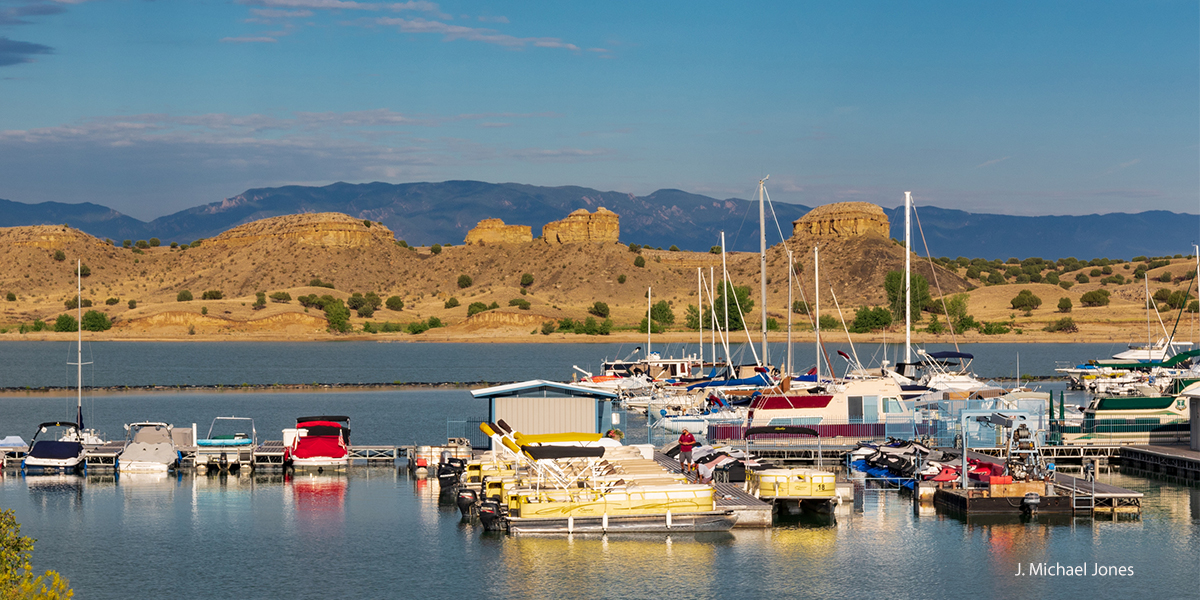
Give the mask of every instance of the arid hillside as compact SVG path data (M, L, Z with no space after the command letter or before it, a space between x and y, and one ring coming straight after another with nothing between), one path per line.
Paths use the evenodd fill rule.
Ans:
M400 245L386 226L336 213L279 216L242 225L192 247L118 247L65 226L0 228L0 295L0 339L57 339L68 334L29 330L37 320L52 324L75 294L75 260L87 266L82 296L115 322L109 331L87 334L94 339L328 339L347 335L328 332L324 312L298 303L300 296L327 294L347 302L354 293L401 298L402 310L381 307L369 318L354 316L349 321L358 336L367 322L405 325L435 317L447 326L416 335L402 332L377 333L378 339L485 341L579 339L583 336L557 334L532 338L544 322L588 318L588 310L597 300L610 306L615 335L642 336L633 330L646 313L646 291L651 288L654 301L667 300L675 311L674 338L692 339L683 327L685 307L697 303L697 274L721 276L721 254L631 248L618 242L616 229L603 231L604 241L573 241L567 218L552 243L540 238L510 243L478 243L437 248L411 248ZM887 304L882 282L887 272L904 268L904 248L886 236L887 219L876 206L822 208L797 222L788 246L804 299L813 302L813 246L820 248L821 303L824 314L836 314L833 293L849 320L857 308ZM1098 281L1065 289L1048 283L984 286L954 271L913 256L913 269L930 280L935 295L969 291L968 310L980 321L1004 320L1031 334L1064 315L1054 311L1060 297L1071 297L1080 331L1071 340L1093 333L1107 339L1143 339L1129 332L1145 331L1141 284L1103 285L1114 292L1109 306L1082 308L1080 294L1103 287ZM768 313L782 324L788 316L787 256L783 243L767 250ZM749 287L756 306L746 321L759 328L759 254L729 253L725 259L733 283ZM1044 301L1027 316L1009 306L1011 297L1027 287ZM255 307L257 292L289 294L292 300ZM500 307L468 317L468 306L477 302ZM1008 339L1021 335L986 336L970 331L966 339ZM1153 279L1165 270L1186 271L1174 264L1148 272ZM1183 289L1191 280L1154 285ZM194 299L178 301L184 290ZM315 279L334 288L312 286ZM798 324L809 317L793 315ZM521 285L526 274L533 282Z

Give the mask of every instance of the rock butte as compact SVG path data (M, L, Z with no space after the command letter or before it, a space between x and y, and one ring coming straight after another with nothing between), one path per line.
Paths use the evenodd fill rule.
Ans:
M505 225L502 219L490 218L481 221L466 234L465 244L524 243L532 241L531 227L523 225Z
M806 235L820 237L848 238L876 234L886 239L889 237L889 220L880 206L864 202L846 202L826 205L815 208L803 217L793 222L793 236Z
M619 215L600 206L595 213L590 213L585 209L578 209L569 214L564 220L548 223L543 227L542 236L543 240L552 244L562 244L586 242L596 242L619 243Z
M243 246L270 239L290 239L310 245L335 247L361 247L380 242L390 243L395 238L390 229L376 222L369 227L361 220L339 213L306 213L267 218L238 226L215 237L209 243L220 246L233 247Z

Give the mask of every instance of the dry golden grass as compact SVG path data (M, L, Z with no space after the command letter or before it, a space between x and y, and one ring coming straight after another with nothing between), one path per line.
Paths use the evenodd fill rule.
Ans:
M646 314L646 288L652 288L654 301L667 300L675 309L677 331L660 337L664 341L692 341L696 333L681 332L686 305L696 304L698 267L707 279L711 269L720 278L720 255L643 249L644 267L634 266L637 255L621 244L550 245L539 240L524 244L445 247L441 253L399 247L388 228L336 214L282 216L244 225L185 251L162 246L134 253L64 226L0 228L0 294L15 293L17 301L0 301L0 339L60 339L73 334L17 333L19 326L41 319L52 323L75 293L75 259L80 257L92 272L83 282L83 296L116 321L112 330L87 336L93 339L256 340L296 340L346 338L326 332L322 313L302 308L294 299L306 294L328 294L345 299L355 292L401 297L406 304L402 311L379 310L371 319L351 318L356 331L367 321L405 323L437 317L450 326L415 336L405 333L353 335L373 339L448 341L610 341L643 338L645 333L630 331ZM980 321L1013 321L1022 332L990 337L971 332L959 338L968 341L1126 341L1146 338L1141 283L1104 286L1114 294L1108 307L1084 308L1078 298L1085 292L1103 287L1094 281L1065 289L1047 284L986 286L969 291L969 312ZM882 276L903 266L903 248L886 239L818 240L792 238L789 242L807 300L812 301L812 245L821 244L822 312L836 314L831 288L849 320L857 307L885 304ZM607 302L618 331L604 338L561 334L532 336L546 320L583 319L595 301ZM768 314L783 324L787 316L787 259L781 244L768 250ZM759 256L753 253L730 253L726 259L731 278L758 297ZM1012 309L1009 301L1023 288L1041 297L1043 304L1028 317ZM938 267L936 279L946 293L965 292L971 282ZM1048 334L1040 329L1063 316L1072 316L1081 329L1078 334ZM294 300L285 304L269 302L263 310L252 309L256 292L288 292ZM473 302L498 303L501 309L466 319L467 306ZM1152 279L1168 269L1178 277L1194 267L1184 259L1150 272ZM854 336L862 340L895 339L901 334L895 327L889 332ZM1059 297L1070 297L1075 309L1068 315L1055 312ZM932 280L936 269L914 257L914 268ZM1183 290L1191 281L1167 284L1151 281L1151 294L1160 287ZM535 282L522 295L520 281L522 274L532 273ZM222 300L200 300L206 289L224 292ZM335 290L307 285L314 277L335 284ZM508 305L515 297L531 302L526 312ZM176 296L183 289L193 292L193 302L176 302ZM457 279L464 273L473 279L471 287L458 288ZM949 336L916 335L920 341L949 341ZM760 311L757 304L748 319L756 329ZM448 309L443 304L453 296L460 306ZM67 260L54 261L55 251L62 251ZM120 299L116 305L105 305L106 298ZM1115 272L1132 276L1118 264ZM1061 278L1074 282L1074 272Z

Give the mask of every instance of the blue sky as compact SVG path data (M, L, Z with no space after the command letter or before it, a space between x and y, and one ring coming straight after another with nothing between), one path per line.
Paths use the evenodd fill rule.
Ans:
M0 0L0 198L24 202L97 202L144 220L235 195L251 187L335 182L476 180L590 187L641 194L668 187L719 197L749 197L765 173L773 200L814 205L855 199L895 207L910 189L919 204L1008 215L1079 214L1157 210L1200 212L1200 10L1196 2L757 2L389 2L334 0Z

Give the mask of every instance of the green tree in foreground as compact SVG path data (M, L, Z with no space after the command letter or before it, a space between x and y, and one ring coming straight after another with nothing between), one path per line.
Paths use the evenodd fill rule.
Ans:
M16 520L14 510L0 510L0 598L9 599L33 599L56 600L73 598L73 594L68 581L55 571L48 570L40 576L34 576L30 560L35 540L20 535L20 525Z
M664 325L669 325L673 324L675 320L675 316L668 302L664 300L662 300L652 306L650 313L652 320Z
M78 328L78 323L73 316L63 313L55 320L54 331L56 332L75 332Z
M900 316L904 315L906 295L904 288L904 273L900 271L891 271L886 274L884 287L887 296L891 314ZM912 304L910 309L911 321L916 322L921 320L921 308L930 303L931 299L927 280L919 274L911 274L911 296Z

